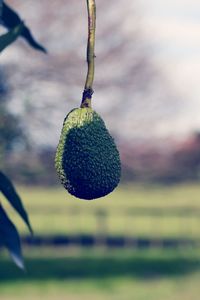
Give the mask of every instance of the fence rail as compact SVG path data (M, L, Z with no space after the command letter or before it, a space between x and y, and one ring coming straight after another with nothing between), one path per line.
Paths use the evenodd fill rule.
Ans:
M100 208L87 207L87 209L74 206L66 207L53 207L32 205L28 207L33 225L35 225L35 236L32 240L24 234L22 239L25 244L41 246L44 245L70 245L91 246L95 245L114 246L118 247L125 246L147 247L152 246L173 247L177 246L190 245L200 245L200 209L188 206L186 207L134 207L122 207L124 206ZM54 227L58 228L55 231Z
M75 214L94 215L108 215L110 214L115 215L146 216L159 216L163 215L168 216L184 216L182 217L189 216L195 216L200 217L200 208L189 207L165 207L161 208L155 207L133 207L135 208L129 207L110 207L112 208L107 207L106 209L100 208L93 208L91 209L87 207L87 209L80 208L76 206L71 206L66 208L66 206L62 207L60 206L56 207L40 206L28 206L27 209L32 215L47 214L49 215L54 214L60 214L71 215Z

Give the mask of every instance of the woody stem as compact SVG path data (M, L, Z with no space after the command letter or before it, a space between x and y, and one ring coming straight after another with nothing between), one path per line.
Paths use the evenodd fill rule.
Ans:
M95 67L95 56L94 52L95 48L95 39L96 19L96 7L95 0L87 0L88 21L88 32L87 53L87 60L88 68L86 80L83 95L81 106L81 108L86 107L91 107L91 100L93 92L94 71Z

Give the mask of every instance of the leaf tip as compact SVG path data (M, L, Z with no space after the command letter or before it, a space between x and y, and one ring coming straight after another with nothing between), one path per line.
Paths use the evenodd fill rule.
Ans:
M24 262L23 258L12 251L9 251L12 259L13 259L14 262L21 270L26 271Z

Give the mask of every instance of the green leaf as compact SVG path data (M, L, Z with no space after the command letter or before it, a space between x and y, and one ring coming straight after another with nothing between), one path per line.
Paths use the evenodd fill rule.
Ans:
M20 238L17 230L15 226L8 217L1 204L0 205L0 243L4 245L8 250L12 258L15 263L19 268L24 269L24 264L21 247Z
M24 221L28 227L31 234L33 234L33 231L30 224L29 220L28 215L23 206L22 202L13 185L9 178L1 172L0 173L0 190L7 199L9 202L15 209L19 214Z
M17 26L13 29L8 32L7 33L0 36L0 52L2 51L8 46L16 40L21 33L23 28L23 24L21 22L21 24Z
M4 26L9 29L12 29L17 26L21 23L23 23L19 15L10 7L7 4L3 2L2 10L2 14L1 18L3 26ZM29 28L25 25L24 26L20 35L22 37L28 42L30 46L37 50L38 50L42 51L46 53L47 52L46 49L35 40Z

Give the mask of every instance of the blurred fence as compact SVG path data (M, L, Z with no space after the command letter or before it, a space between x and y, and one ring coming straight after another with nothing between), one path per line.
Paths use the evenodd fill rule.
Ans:
M113 208L111 210L100 208L84 209L77 207L60 207L54 208L43 206L33 206L29 208L34 225L37 225L33 218L37 217L40 223L33 238L23 235L22 240L25 244L36 246L50 245L61 246L65 245L86 246L97 246L122 247L149 247L153 246L162 247L175 247L189 245L194 246L200 244L200 208L188 207L169 207L165 208L151 207L136 207L132 208L122 207ZM54 231L54 226L58 227ZM44 229L41 232L40 227Z

